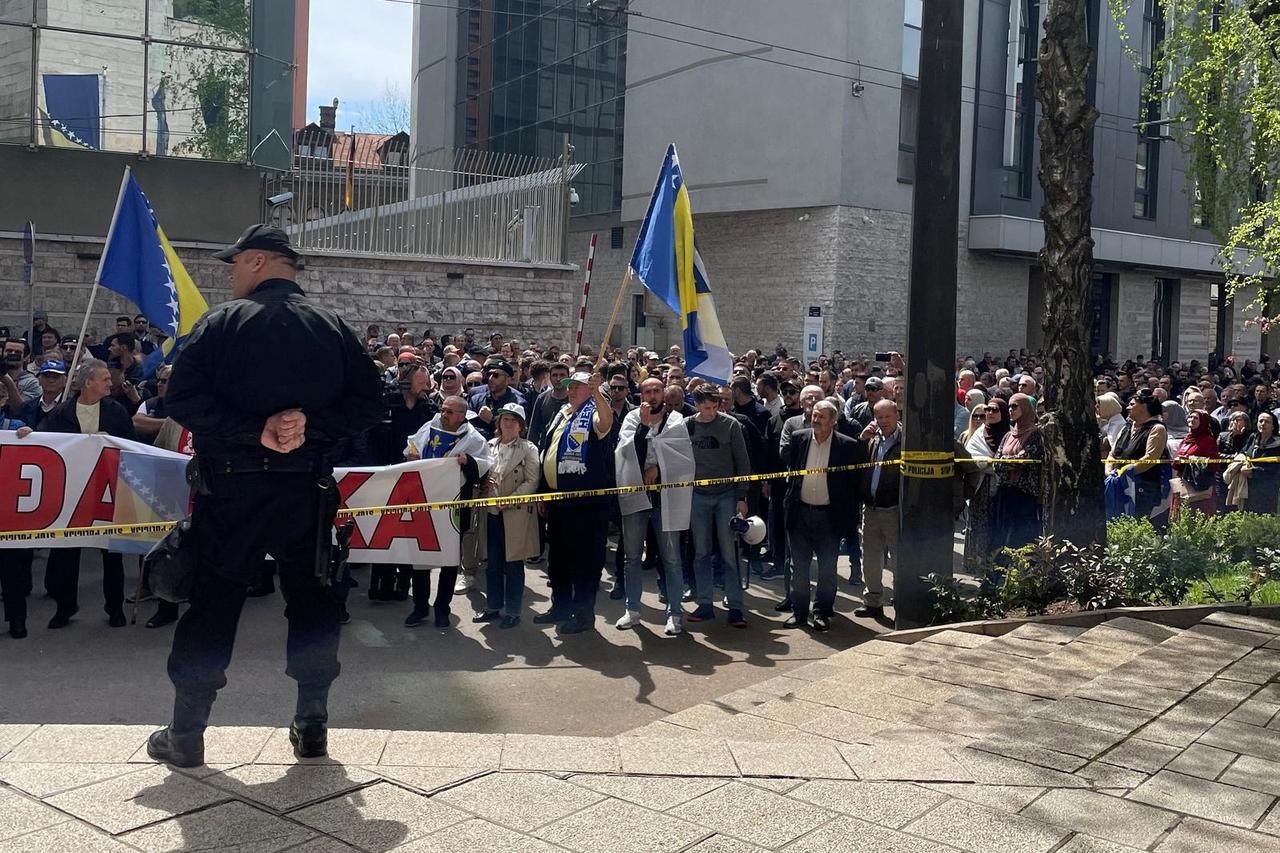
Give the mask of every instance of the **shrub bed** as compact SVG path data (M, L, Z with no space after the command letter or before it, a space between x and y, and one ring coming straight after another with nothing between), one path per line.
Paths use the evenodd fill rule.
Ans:
M1241 513L1212 516L1187 511L1171 521L1167 530L1159 533L1147 519L1124 517L1108 522L1106 547L1095 544L1083 546L1045 536L1026 547L1002 553L999 566L986 569L979 578L976 592L965 589L954 579L930 574L935 600L935 624L1126 606L1152 606L1240 601L1264 604L1280 603L1280 516Z

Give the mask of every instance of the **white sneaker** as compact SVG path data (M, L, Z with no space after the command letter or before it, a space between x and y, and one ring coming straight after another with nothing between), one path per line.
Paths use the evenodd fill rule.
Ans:
M664 633L668 636L674 636L679 635L683 631L681 618L676 616L669 616L665 628Z
M473 576L466 573L460 573L455 584L454 591L455 594L465 594L471 589L474 582Z
M615 622L615 627L620 630L624 630L638 627L641 623L641 617L639 612L628 610L625 615Z

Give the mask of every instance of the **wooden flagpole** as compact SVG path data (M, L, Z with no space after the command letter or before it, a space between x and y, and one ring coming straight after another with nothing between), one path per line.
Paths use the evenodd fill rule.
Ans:
M613 306L612 312L604 333L596 364L597 369L602 365L605 359L605 351L613 329L618 317L623 300L627 292L629 283L632 277L632 271L629 266L623 277L618 293Z

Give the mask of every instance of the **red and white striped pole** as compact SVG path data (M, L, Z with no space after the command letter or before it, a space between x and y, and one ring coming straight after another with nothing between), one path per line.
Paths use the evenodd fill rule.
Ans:
M594 257L598 235L594 232L591 236L580 305L575 341L575 355L580 356L582 347L582 338L586 314L586 309L592 273Z

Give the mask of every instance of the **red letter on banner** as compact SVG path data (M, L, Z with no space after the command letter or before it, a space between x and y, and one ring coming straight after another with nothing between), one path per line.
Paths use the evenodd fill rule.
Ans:
M441 550L430 511L411 512L407 522L401 514L382 515L367 547L376 550L387 549L397 538L415 539L419 550L432 552ZM392 506L427 502L419 472L406 472L400 476L388 499L387 505Z
M97 520L109 523L114 522L114 504L120 455L120 449L109 447L104 447L97 460L84 491L81 495L68 527L89 527Z
M352 495L356 492L373 476L373 472L360 472L352 471L343 475L337 482L340 498L340 508L348 508L348 502ZM353 528L353 532L350 547L354 549L363 549L368 547L357 523Z
M54 449L40 445L8 445L0 446L0 482L6 485L0 489L0 530L38 530L49 528L57 519L63 506L65 483L65 462ZM40 470L41 488L36 505L25 512L18 509L23 499L33 496L33 478L21 478L24 466L34 466Z

